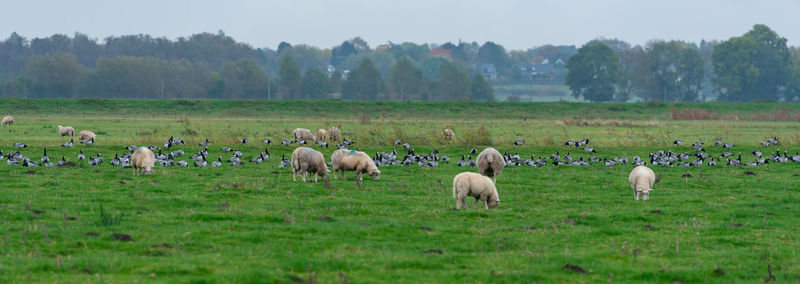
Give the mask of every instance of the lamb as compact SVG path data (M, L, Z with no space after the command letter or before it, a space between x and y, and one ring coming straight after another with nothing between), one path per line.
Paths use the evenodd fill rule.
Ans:
M297 140L302 139L300 140L311 141L316 141L316 139L312 134L310 130L302 128L296 128L293 132L294 139Z
M2 125L12 125L14 122L14 117L9 115L10 116L7 116L3 117L2 121Z
M487 177L474 172L464 172L455 176L453 183L453 196L457 201L457 205L456 209L460 210L462 207L467 208L469 207L465 199L468 196L476 197L475 206L477 208L478 201L483 201L486 209L498 207L500 201L495 183Z
M318 176L326 177L328 170L324 157L320 152L307 147L298 147L292 152L291 159L291 164L293 172L293 178L296 182L296 177L299 172L302 176L302 181L306 183L306 176L308 172L313 172L315 177L314 181L318 183Z
M145 174L151 174L154 166L155 160L155 156L153 152L149 148L145 147L141 147L136 149L130 158L132 166L134 170L134 175Z
M73 127L67 126L66 127L59 125L58 127L58 131L61 137L62 136L74 136L74 131Z
M338 142L341 138L341 134L342 134L340 129L336 127L330 127L327 132L328 132L328 138L332 141Z
M505 164L503 157L500 152L493 148L489 147L480 152L480 153L477 157L476 162L479 172L483 175L493 178L493 180L496 184L496 178L501 172Z
M342 178L346 180L344 173L346 171L356 171L356 178L359 180L363 180L362 174L365 173L371 176L375 180L379 180L381 172L377 168L373 160L364 152L345 149L340 149L333 152L331 156L331 161L333 168L334 177L337 178L337 171L340 171Z
M640 197L644 200L649 200L649 192L653 190L652 187L656 179L654 172L649 168L645 166L638 166L633 169L629 176L629 181L634 192L634 196L636 201L638 201Z
M317 141L326 141L327 139L327 131L324 129L318 129L316 133L316 137Z
M83 130L79 132L79 135L78 139L82 141L88 140L92 138L95 138L96 140L96 135L94 132L86 130Z
M449 129L444 129L444 138L449 141L452 141L454 138L454 134L453 130Z

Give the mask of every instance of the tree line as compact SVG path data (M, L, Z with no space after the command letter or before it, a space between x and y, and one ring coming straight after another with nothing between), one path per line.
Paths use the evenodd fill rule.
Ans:
M787 39L781 37L767 26L759 24L743 35L720 42L702 42L698 45L681 41L652 41L643 46L631 47L623 42L612 40L592 41L581 47L566 63L568 71L565 81L575 97L591 101L628 101L632 99L647 101L680 102L705 101L701 94L702 89L710 89L719 101L772 101L795 102L800 101L800 49L787 47Z
M57 34L47 38L28 39L16 33L0 43L0 97L59 98L103 97L110 98L315 99L339 98L349 100L465 100L488 101L494 99L492 84L567 84L575 97L590 101L702 101L712 99L728 101L769 100L778 101L797 101L800 88L798 49L787 47L786 40L764 25L757 25L746 34L720 42L652 41L643 46L634 46L617 39L596 39L580 47L547 45L523 50L508 50L493 42L465 42L437 44L390 43L372 47L359 36L327 49L306 45L281 42L276 49L258 48L236 41L222 32L197 34L173 40L142 35L113 36L100 41L80 33L69 36Z

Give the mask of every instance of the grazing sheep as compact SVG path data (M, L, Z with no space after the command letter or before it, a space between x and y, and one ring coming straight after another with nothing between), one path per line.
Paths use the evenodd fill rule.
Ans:
M96 134L94 132L86 130L83 130L79 132L79 140L83 141L88 140L92 138L96 138Z
M310 130L302 128L297 128L293 131L293 135L295 140L316 141L316 139L312 134Z
M58 131L61 137L62 136L74 136L74 131L73 127L67 126L66 127L59 125L58 127Z
M318 129L316 133L316 137L317 141L326 141L327 139L327 131L324 129Z
M444 138L449 141L452 141L454 138L454 134L453 130L449 129L444 129Z
M468 196L473 196L476 200L475 205L477 209L477 201L483 201L486 209L492 208L496 208L500 202L496 186L488 177L472 172L464 172L455 176L453 183L453 196L457 201L457 205L456 209L468 208L465 198Z
M155 156L153 152L149 149L145 147L141 147L136 149L130 158L132 167L133 167L135 176L143 173L145 174L151 174L154 166L155 160Z
M293 172L293 178L296 182L296 177L299 172L302 176L302 181L306 183L306 176L308 172L314 172L315 176L314 183L318 182L318 176L326 177L328 170L324 157L320 152L307 147L297 147L292 153L291 160L291 164Z
M2 125L12 125L14 122L14 117L12 116L4 116L2 120Z
M340 141L341 137L341 130L336 127L330 127L327 132L328 132L328 137L330 140L331 141L336 141L336 142Z
M493 178L493 180L496 184L496 178L501 172L505 164L503 157L500 152L495 149L490 147L483 150L477 157L476 162L479 172L483 175Z
M644 200L649 200L649 192L653 190L652 187L656 179L654 172L649 168L645 166L638 166L633 169L629 176L629 181L634 192L634 196L636 201L638 201L640 197Z
M340 171L343 179L346 179L344 173L346 171L356 171L356 178L359 180L363 180L362 175L364 173L368 174L375 180L379 180L381 172L377 168L373 160L364 152L345 149L340 149L335 151L331 156L331 161L333 168L334 177L337 178L337 171Z

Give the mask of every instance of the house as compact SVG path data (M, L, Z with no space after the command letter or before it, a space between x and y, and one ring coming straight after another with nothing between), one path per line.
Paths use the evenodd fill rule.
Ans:
M535 60L530 64L523 64L519 66L519 70L523 78L531 80L539 79L540 80L552 80L557 76L555 76L561 69L565 68L565 64L563 60L559 58L552 63L548 59L544 58L539 60Z
M490 80L496 80L497 78L497 72L495 67L493 64L478 63L474 64L473 63L473 68L479 72L485 79Z

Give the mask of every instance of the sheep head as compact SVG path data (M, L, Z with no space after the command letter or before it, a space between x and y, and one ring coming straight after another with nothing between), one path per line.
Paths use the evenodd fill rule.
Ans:
M381 172L376 168L375 168L370 171L369 170L369 175L375 180L379 180Z
M153 166L148 165L143 167L144 174L151 174L153 169Z
M646 188L648 189L643 189L637 188L635 191L635 200L638 201L641 196L642 200L649 200L649 193L652 189Z

